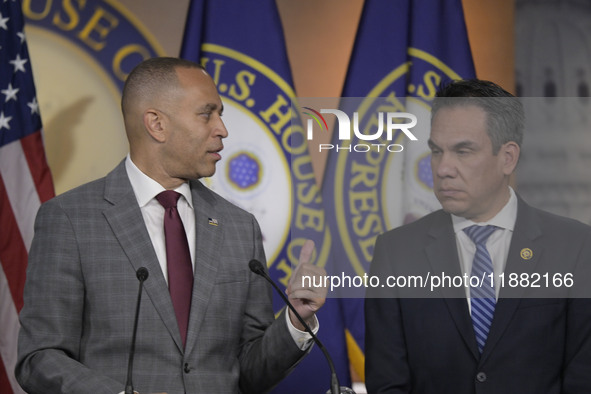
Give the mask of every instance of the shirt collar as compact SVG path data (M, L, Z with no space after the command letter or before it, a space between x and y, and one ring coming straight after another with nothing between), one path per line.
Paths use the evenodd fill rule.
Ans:
M516 195L513 189L509 185L510 198L503 208L492 218L486 222L476 223L468 219L451 214L454 231L456 233L463 231L466 228L473 225L493 225L513 232L517 216L518 203Z
M136 198L140 207L144 206L153 199L160 193L166 190L164 187L144 173L135 165L128 154L125 162L126 170ZM193 200L192 202L190 187L186 181L183 184L174 190L182 195L193 210Z

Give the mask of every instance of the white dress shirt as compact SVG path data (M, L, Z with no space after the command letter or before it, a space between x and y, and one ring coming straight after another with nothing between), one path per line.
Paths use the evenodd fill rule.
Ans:
M126 170L133 190L139 205L148 232L164 276L168 284L166 251L164 229L164 208L155 198L159 193L166 190L163 186L142 172L132 161L128 154L125 162ZM196 237L194 208L192 204L191 190L188 183L184 183L174 190L183 196L177 201L177 208L185 229L189 246L193 270L195 266L195 243ZM296 329L291 322L288 312L286 315L287 324L291 335L299 348L304 351L312 344L312 338L307 332ZM320 327L316 316L312 329L315 334Z
M486 247L491 257L494 271L494 279L496 298L498 299L500 288L498 285L500 274L504 272L505 268L512 236L517 216L518 203L516 195L513 189L509 186L510 197L507 203L496 216L486 222L476 223L472 221L458 216L452 215L453 228L455 233L460 263L462 274L470 275L473 261L476 250L475 244L463 230L468 227L474 225L493 225L499 228L491 234L486 243ZM468 305L470 309L470 288L466 286L466 296L468 300Z
M156 199L157 194L167 190L153 179L141 172L128 156L125 163L128 176L138 203L148 232L164 276L168 284L167 262L164 228L164 215L165 209ZM193 269L194 271L195 257L195 217L193 208L190 188L187 183L184 183L174 191L182 194L177 203L177 209L181 218L187 237Z

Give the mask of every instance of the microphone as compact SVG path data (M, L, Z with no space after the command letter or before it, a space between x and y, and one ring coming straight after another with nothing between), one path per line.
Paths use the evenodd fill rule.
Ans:
M137 297L136 309L133 332L129 355L127 376L127 380L125 388L125 394L134 394L132 379L133 362L134 358L136 337L141 299L143 284L144 281L148 278L149 274L148 270L144 267L140 267L136 272L136 275L140 283L139 286L138 299Z
M261 262L253 258L249 263L250 270L254 273L265 278L274 288L279 294L285 303L304 327L306 332L310 334L313 340L321 350L328 362L331 373L331 387L327 394L356 394L352 389L345 387L340 387L336 371L332 359L324 346L293 306L287 297L266 272Z

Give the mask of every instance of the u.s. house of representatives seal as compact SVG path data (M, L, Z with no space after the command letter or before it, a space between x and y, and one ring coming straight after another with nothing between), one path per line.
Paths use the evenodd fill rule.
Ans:
M330 235L325 229L325 217L316 183L303 129L298 122L291 122L298 115L291 109L291 99L294 95L292 88L275 72L259 61L233 49L213 44L207 43L202 45L202 63L216 83L224 105L223 119L229 134L224 143L223 158L217 165L216 174L207 181L209 187L256 216L261 225L270 273L285 286L297 261L299 250L306 238L315 239L317 247L315 265L325 266L330 245Z
M120 93L125 79L132 68L144 59L165 54L160 46L135 17L115 0L89 0L83 1L61 0L22 0L22 8L26 23L26 33L45 133L45 146L57 194L86 182L103 176L117 164L129 150L120 111Z

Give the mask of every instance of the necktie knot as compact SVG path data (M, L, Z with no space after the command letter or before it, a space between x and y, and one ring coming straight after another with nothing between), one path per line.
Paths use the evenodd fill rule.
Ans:
M485 245L487 241L490 236L498 227L493 225L480 226L478 225L473 225L463 229L463 230L476 245Z
M160 193L155 197L158 201L165 209L176 208L178 199L180 198L180 194L178 192L171 190L167 190Z

